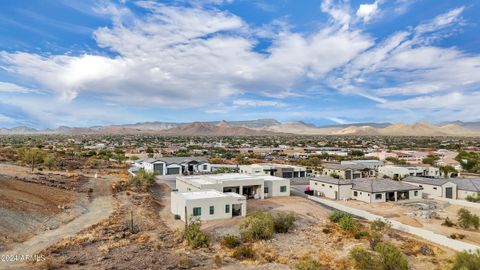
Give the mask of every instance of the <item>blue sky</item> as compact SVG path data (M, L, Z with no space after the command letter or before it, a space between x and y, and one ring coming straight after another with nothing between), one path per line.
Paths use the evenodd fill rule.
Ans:
M362 122L437 122L458 120L469 121L480 120L480 8L480 1L390 0L365 1L233 0L160 1L104 0L36 0L30 1L1 1L0 6L0 127L28 126L38 128L54 128L60 126L86 126L154 121L170 121L174 122L273 118L283 121L303 121L320 125Z

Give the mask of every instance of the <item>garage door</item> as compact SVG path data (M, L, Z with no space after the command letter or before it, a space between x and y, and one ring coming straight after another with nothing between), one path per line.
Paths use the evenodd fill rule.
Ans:
M158 175L163 175L163 164L154 164L154 173Z
M448 187L445 189L446 193L446 198L452 199L453 197L453 189L452 187Z
M167 175L181 174L180 173L180 168L167 168Z

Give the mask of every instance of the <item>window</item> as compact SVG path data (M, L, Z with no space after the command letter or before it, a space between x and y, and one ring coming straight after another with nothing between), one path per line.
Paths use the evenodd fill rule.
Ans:
M203 165L203 170L207 170L207 165Z
M228 205L225 205L225 213L230 213L230 205L226 204Z
M354 191L353 194L356 198L358 196L358 192L356 191Z
M280 192L286 192L287 191L287 187L285 186L280 186Z
M414 196L418 196L418 191L414 191Z
M326 184L322 184L322 187L326 186L324 185Z
M264 193L267 194L269 193L269 191L268 187L264 187Z
M215 214L214 213L214 206L210 206L209 209L210 216L211 215Z
M333 188L332 184L331 186L330 184L329 188Z
M375 199L377 200L381 200L382 198L382 194L375 194Z
M433 187L434 190L437 190L437 187Z
M193 216L201 216L201 207L196 207L194 208L193 209Z
M419 187L423 188L422 184L421 186L420 184Z

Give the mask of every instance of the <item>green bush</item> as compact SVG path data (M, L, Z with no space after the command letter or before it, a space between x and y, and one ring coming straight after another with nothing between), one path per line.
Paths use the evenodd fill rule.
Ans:
M295 218L294 214L291 212L287 213L279 213L274 216L273 217L275 232L278 233L286 233L292 228L294 224Z
M356 232L354 235L354 238L357 239L361 239L365 237L369 236L369 233L365 231L358 231L360 232Z
M383 270L378 256L360 247L355 247L349 252L349 256L351 260L353 260L355 267L355 269L360 270Z
M375 250L379 255L380 264L382 265L382 269L389 270L409 270L408 262L405 256L398 248L391 244L385 243L380 243L375 246Z
M338 211L334 211L331 215L330 213L329 220L335 223L337 223L341 220L340 219L346 216L352 216L349 214L344 212Z
M370 229L373 231L379 232L383 232L391 228L391 224L390 222L379 219L375 219L370 225Z
M295 269L298 270L321 270L325 269L320 263L315 260L311 258L306 258L301 260L295 265Z
M352 232L356 231L359 225L358 223L352 216L348 215L341 218L338 223L339 227L346 231L351 232Z
M462 252L458 253L455 257L454 262L452 269L453 270L480 270L480 250L477 250L477 251L473 253L467 252Z
M256 258L255 257L255 252L252 248L251 246L245 246L243 245L236 248L233 254L233 257L239 260L252 259Z
M457 215L458 219L458 225L463 228L467 229L471 227L476 228L474 229L478 230L480 226L480 219L478 215L473 214L468 210L464 208L462 208L458 211Z
M130 178L130 184L145 191L149 189L155 182L155 174L146 172L142 167L136 174L136 175Z
M183 233L185 239L187 243L190 247L195 248L207 247L210 245L210 241L207 235L202 232L201 229L201 222L198 218L190 217L188 224Z
M275 231L274 219L271 214L257 211L247 215L246 219L240 224L241 235L244 239L252 241L257 240L267 239L271 238Z
M222 238L221 243L222 245L228 248L233 248L237 247L241 244L240 240L237 236L233 235L226 235Z

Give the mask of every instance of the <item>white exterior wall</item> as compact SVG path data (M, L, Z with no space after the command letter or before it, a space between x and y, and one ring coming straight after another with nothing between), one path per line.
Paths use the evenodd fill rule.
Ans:
M449 182L448 182L443 185L434 185L422 184L405 181L403 182L420 187L424 188L423 189L422 193L428 194L429 197L445 197L447 187L451 187L452 191L453 199L456 199L457 190L457 186L455 183Z
M254 179L250 180L232 180L226 181L216 184L207 184L209 183L201 184L195 183L195 184L182 180L181 177L177 177L176 182L176 189L180 192L184 192L200 190L204 190L213 189L219 191L223 193L224 187L238 187L241 195L244 186L260 186L257 190L257 197L254 199L264 199L264 180L258 180Z
M354 194L355 190L352 190L352 199L357 199L355 200L363 201L369 203L379 203L386 202L387 194L389 192L383 192L373 193L362 191L357 191L357 195L355 198ZM416 199L421 199L422 195L422 191L420 190L410 190L409 193L409 200ZM382 197L378 199L376 199L376 197L377 193L382 195ZM398 198L398 194L397 191L395 195L397 199ZM416 191L417 195L414 195Z
M475 197L476 197L478 192L474 191L458 190L457 191L458 197L456 198L460 199L464 199L465 200L469 195Z
M208 163L201 163L203 164L199 164L197 167L198 171L201 172L210 172L211 170L211 165Z
M201 207L201 216L198 217L203 221L233 218L232 217L233 204L242 204L242 210L241 212L242 216L246 216L246 201L245 197L241 198L227 196L223 197L206 198L186 200L180 196L177 192L172 192L171 197L171 212L175 215L179 215L184 222L185 220L185 205L187 208L187 217L193 216L193 209L197 207ZM230 209L229 213L225 213L225 206L230 204ZM210 206L214 206L214 213L212 216L210 213Z
M264 187L268 188L268 193L264 193L266 198L272 197L283 196L290 196L290 181L286 179L282 180L265 180L264 184L266 185ZM281 192L281 186L285 186L286 187L286 191L285 192Z
M326 183L323 183L318 181L310 180L310 189L314 191L316 196L323 195L328 198L332 199L339 199L341 200L350 198L350 193L352 185L338 185ZM337 198L335 196L336 191L337 193Z

